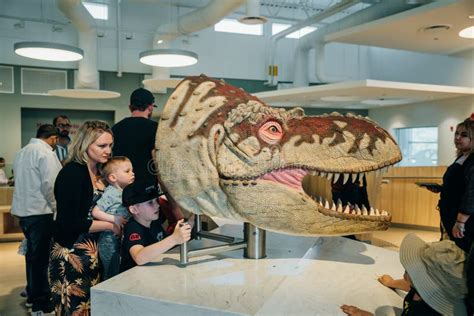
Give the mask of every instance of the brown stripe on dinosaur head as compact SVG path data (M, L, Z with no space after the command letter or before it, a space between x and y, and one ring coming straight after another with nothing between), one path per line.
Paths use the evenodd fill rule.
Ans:
M306 117L302 119L292 119L286 123L285 135L281 140L283 144L296 136L301 137L294 145L299 146L303 143L314 144L314 139L313 135L318 135L320 145L325 138L334 138L328 146L335 146L346 141L343 136L344 130L354 135L355 140L353 146L349 149L348 153L354 153L360 149L360 143L366 134L369 138L369 142L366 149L372 154L375 147L375 142L379 139L385 142L387 138L392 139L390 135L373 123L365 119L341 116L316 116L312 117Z
M250 101L260 101L256 97L249 94L240 88L235 87L228 84L223 80L218 80L209 78L203 75L196 77L189 77L190 85L194 86L194 89L189 89L174 118L172 125L176 122L182 109L188 101L195 89L203 82L215 82L215 87L209 91L199 99L199 103L203 103L208 99L214 96L223 96L227 99L224 105L215 109L209 117L206 123L201 126L191 137L196 135L207 136L211 127L217 124L223 124L229 112L240 104L244 104Z
M222 80L211 79L204 75L189 77L186 81L182 81L178 86L185 82L189 82L190 87L186 92L186 94L182 101L176 114L173 118L172 122L170 125L171 127L175 127L180 114L188 102L191 96L195 93L196 88L198 88L201 83L208 82L214 82L216 86L207 93L199 98L199 103L203 103L210 97L215 95L224 96L227 98L229 106L232 107L239 103L239 99L250 98L255 98L244 91L238 88L231 86L227 84Z

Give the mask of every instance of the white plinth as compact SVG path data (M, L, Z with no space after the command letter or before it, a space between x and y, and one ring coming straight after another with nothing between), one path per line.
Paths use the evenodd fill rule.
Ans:
M403 275L403 269L399 261L397 252L340 237L297 237L267 232L267 258L258 260L243 259L243 250L224 253L213 256L190 258L190 263L185 267L179 266L179 253L164 254L153 263L132 269L92 288L92 315L99 315L237 315L343 315L339 307L343 304L355 305L381 315L396 315L394 311L402 307L403 298L395 292L382 286L376 279L378 275L387 273L398 277ZM234 225L225 225L214 232L242 238L242 226ZM191 241L189 249L218 244L212 240Z

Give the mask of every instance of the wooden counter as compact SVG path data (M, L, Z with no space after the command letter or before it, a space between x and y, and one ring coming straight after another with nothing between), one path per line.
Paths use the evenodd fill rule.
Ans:
M438 210L436 209L440 196L416 185L415 182L431 182L441 184L443 175L446 170L446 166L438 167L402 167L394 168L384 175L380 193L375 200L375 204L378 208L387 210L392 213L392 222L395 224L400 224L421 226L439 228L440 219Z
M14 187L8 187L0 186L0 242L5 241L19 241L23 238L23 234L20 229L18 219L14 217L10 214L11 205Z

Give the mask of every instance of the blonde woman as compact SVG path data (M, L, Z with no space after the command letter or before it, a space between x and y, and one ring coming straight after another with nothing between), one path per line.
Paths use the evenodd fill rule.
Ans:
M90 288L99 282L99 267L96 237L95 232L112 231L119 235L120 228L109 222L94 220L90 217L90 211L101 194L105 186L100 176L99 169L101 165L107 162L111 154L113 142L113 135L107 124L101 121L87 121L80 128L69 149L69 156L55 183L55 196L57 203L57 215L53 237L53 245L50 256L49 273L49 278L56 315L88 315L90 311Z

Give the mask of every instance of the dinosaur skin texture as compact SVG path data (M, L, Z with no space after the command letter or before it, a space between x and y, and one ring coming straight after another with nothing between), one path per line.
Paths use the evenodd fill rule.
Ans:
M305 116L303 109L299 108L288 110L273 108L241 89L203 75L183 79L168 100L161 116L156 139L156 160L159 180L180 207L190 212L245 221L264 229L295 235L342 235L388 229L391 218L390 213L338 207L316 201L304 192L300 184L307 173L322 175L333 180L337 177L353 179L367 172L385 168L401 160L400 150L393 138L383 129L370 120L360 116L335 114L318 116Z

